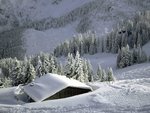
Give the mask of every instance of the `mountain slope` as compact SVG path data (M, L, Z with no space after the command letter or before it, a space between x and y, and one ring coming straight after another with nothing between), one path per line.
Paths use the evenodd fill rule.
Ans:
M28 55L39 53L41 51L47 52L51 52L56 45L65 40L73 37L73 34L77 34L79 32L85 32L89 30L95 31L99 35L104 35L112 30L116 25L119 22L123 19L129 19L133 17L138 11L149 10L150 2L147 0L142 1L140 0L111 0L43 0L45 1L37 0L32 0L28 1L24 0L0 0L0 31L6 31L13 28L18 27L22 27L26 29L23 33L23 37L26 41L24 44L27 54Z

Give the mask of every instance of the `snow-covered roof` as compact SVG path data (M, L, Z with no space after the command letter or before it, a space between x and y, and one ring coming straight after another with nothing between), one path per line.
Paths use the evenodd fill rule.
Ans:
M68 87L72 87L76 88L87 89L92 90L90 86L88 86L85 84L73 79L70 79L64 76L62 76L55 74L49 74L51 73L47 74L39 78L35 79L35 81L25 86L24 86L23 90L24 88L25 93L29 95L34 101L42 101L51 96L64 89Z

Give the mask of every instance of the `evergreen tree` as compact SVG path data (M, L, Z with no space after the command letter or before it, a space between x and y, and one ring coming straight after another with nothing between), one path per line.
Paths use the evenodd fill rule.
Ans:
M117 65L119 68L123 68L129 66L133 64L133 55L131 51L130 52L129 47L127 44L127 46L122 48L117 57Z
M64 71L63 66L61 63L59 63L57 69L57 74L62 75L64 75Z
M136 49L136 45L134 45L133 52L133 56L132 54L133 58L133 63L137 63L138 61L138 54Z
M28 83L32 82L35 77L36 71L35 73L35 68L33 66L30 62L28 62L26 68L24 80L24 83Z
M21 72L21 67L20 62L16 59L15 58L15 62L12 68L11 75L10 76L12 80L12 85L15 86L19 85L22 81Z
M114 77L112 68L109 68L107 74L107 81L114 81L115 80Z
M74 70L75 68L74 74L72 78L73 78L80 81L81 82L85 82L84 74L83 70L83 66L82 59L81 60L80 55L78 51L77 52L75 57L75 61Z
M94 81L93 73L93 69L91 64L89 60L88 59L86 65L87 63L88 76L89 83L90 82Z
M49 68L49 72L52 73L57 73L57 62L54 56L52 54L50 58Z
M75 61L72 54L69 53L67 59L67 65L66 63L64 73L68 78L72 78L74 74L74 67Z
M50 71L49 68L50 65L49 56L50 55L42 53L41 52L40 57L42 63L41 70L42 75L46 74Z
M88 67L87 60L83 60L82 63L83 61L83 68L84 78L84 82L89 82L89 77L88 73L89 73Z
M103 82L107 80L106 77L107 75L105 70L103 68L102 72L102 76L100 81Z
M102 81L103 71L100 65L99 64L97 71L97 75L99 80Z
M41 75L42 77L42 69L41 71L42 66L42 62L40 58L40 56L38 56L37 59L37 64L35 68L36 72L36 76L40 77Z

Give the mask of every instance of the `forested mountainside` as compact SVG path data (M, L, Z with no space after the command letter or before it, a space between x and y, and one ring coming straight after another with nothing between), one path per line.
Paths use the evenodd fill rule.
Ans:
M3 55L1 57L16 57L20 58L26 54L29 55L38 53L41 51L47 52L51 52L56 46L65 40L70 39L75 35L79 33L83 33L89 30L94 31L99 35L104 35L109 32L115 27L117 23L123 20L130 19L136 14L140 11L148 10L150 5L149 0L140 1L142 0L121 0L123 1L117 0L74 0L43 0L45 1L37 0L30 0L30 2L25 0L1 0L0 3L0 41L4 43L1 45L2 51L1 49ZM15 37L15 41L7 41L7 39ZM14 51L15 55L11 56L10 51ZM4 51L6 47L9 48L7 51ZM21 50L17 54L18 49ZM11 45L13 46L6 46Z

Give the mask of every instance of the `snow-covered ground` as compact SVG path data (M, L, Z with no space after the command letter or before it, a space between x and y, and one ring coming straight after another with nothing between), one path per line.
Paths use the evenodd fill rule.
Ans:
M99 54L91 55L84 55L84 58L89 59L89 60L91 63L93 67L93 68L95 72L98 67L99 64L103 69L108 69L110 67L114 70L116 70L116 64L117 54L105 53L97 53Z
M20 105L17 101L15 106L14 102L14 95L9 94L13 94L13 90L16 88L6 89L1 89L0 92L1 96L0 101L0 112L3 113L39 113L37 112L44 113L95 113L148 113L150 110L150 79L148 78L146 79L142 79L126 80L118 81L110 83L98 83L100 82L89 83L89 85L95 89L95 91L88 93L76 96L63 99L54 100L50 100L42 102L29 103ZM9 101L10 106L5 102Z
M68 25L64 28L64 27L56 29L52 29L43 31L39 31L34 29L27 29L23 34L23 38L24 38L26 43L25 44L25 48L27 51L26 55L32 55L38 53L42 51L43 52L47 52L49 53L53 51L56 46L62 42L63 42L68 39L70 39L74 35L76 31L74 29L75 24L76 26L76 22L73 23Z
M150 78L150 63L146 63L142 64L138 64L131 66L121 69L119 69L115 71L114 70L114 74L115 74L117 78L123 80L124 79L128 79L143 78Z

